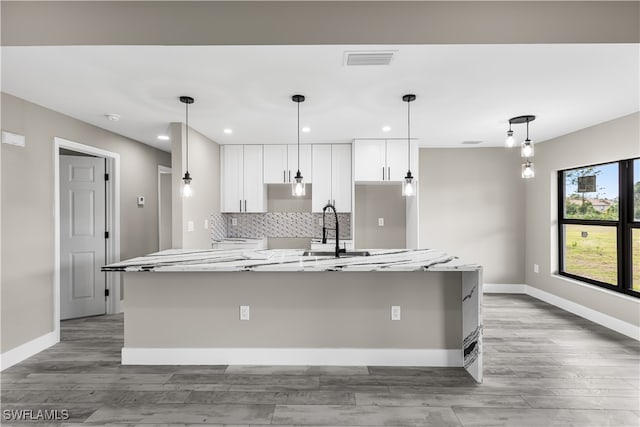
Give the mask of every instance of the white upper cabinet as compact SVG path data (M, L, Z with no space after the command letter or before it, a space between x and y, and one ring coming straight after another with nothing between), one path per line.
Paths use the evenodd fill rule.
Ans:
M287 145L263 145L264 155L264 184L283 183L289 182L287 180L287 172L288 168L287 163L288 159L287 150Z
M313 153L312 158L313 162L312 169L313 182L312 197L312 212L322 212L323 207L328 203L333 203L338 212L351 212L352 186L351 161L351 146L347 144L313 144L312 149Z
M298 169L298 150L297 145L264 145L264 184L291 183L295 176ZM311 161L311 146L307 144L300 146L300 170L306 184L312 182Z
M387 174L386 176L388 181L402 181L405 177L408 170L408 146L406 141L387 140L386 145L386 154Z
M312 150L310 144L300 144L300 158L299 169L305 183L310 183L313 181L312 176ZM288 145L288 182L292 182L294 179L298 169L298 145Z
M402 181L407 171L407 161L408 154L406 141L388 140L354 140L354 178L356 182L363 181L370 181L374 182L385 181Z
M386 144L384 140L358 140L354 142L354 177L355 181L380 181L385 180L386 174Z
M265 212L263 173L263 147L259 145L222 145L221 150L221 212Z

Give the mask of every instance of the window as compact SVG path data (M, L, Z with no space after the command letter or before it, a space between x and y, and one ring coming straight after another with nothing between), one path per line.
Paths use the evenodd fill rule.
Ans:
M589 283L640 297L640 158L615 162L559 171L558 180L559 254L560 274Z

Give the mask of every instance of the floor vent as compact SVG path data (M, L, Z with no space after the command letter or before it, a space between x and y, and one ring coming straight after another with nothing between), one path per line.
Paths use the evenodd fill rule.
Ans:
M382 65L390 65L396 51L362 51L358 52L352 51L346 51L344 55L344 65L349 66L359 66Z

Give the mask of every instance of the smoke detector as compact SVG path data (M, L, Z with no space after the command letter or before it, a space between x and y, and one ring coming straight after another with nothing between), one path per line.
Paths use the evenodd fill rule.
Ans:
M105 114L105 117L110 121L119 121L121 117L119 114L111 113L107 114Z

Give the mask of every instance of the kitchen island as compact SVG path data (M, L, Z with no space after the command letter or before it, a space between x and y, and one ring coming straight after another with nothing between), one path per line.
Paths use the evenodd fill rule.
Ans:
M466 263L441 251L426 250L370 250L371 256L354 257L302 256L303 250L169 250L109 265L102 270L124 272L125 318L125 344L122 350L122 364L372 365L417 366L463 366L477 382L482 382L482 269L479 265Z

